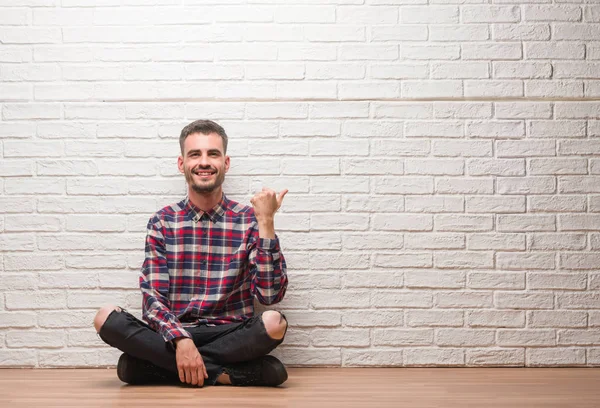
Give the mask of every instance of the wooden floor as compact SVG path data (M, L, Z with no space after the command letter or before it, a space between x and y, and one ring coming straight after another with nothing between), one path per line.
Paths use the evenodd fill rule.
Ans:
M526 407L530 408L541 407L600 407L600 369L578 368L399 368L292 368L287 382L279 388L241 388L222 386L201 388L192 388L177 386L127 386L118 380L114 369L72 369L58 370L0 369L0 407L173 407L278 407L403 407Z

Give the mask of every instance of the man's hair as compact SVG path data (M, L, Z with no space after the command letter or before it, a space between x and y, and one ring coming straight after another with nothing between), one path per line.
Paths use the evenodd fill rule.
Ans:
M227 149L228 137L223 127L214 122L210 120L198 120L189 124L182 129L179 140L182 156L184 153L184 146L185 140L188 136L192 134L199 133L206 135L213 133L217 133L222 139L224 151L226 155Z

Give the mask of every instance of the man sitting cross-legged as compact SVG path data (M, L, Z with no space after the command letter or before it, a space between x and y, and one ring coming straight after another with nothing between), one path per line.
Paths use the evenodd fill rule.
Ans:
M160 210L149 220L145 248L145 258L140 277L140 286L143 297L143 323L121 307L108 306L99 310L93 323L102 341L125 352L118 361L117 372L120 379L129 384L180 382L198 386L219 384L276 386L287 380L287 370L277 358L266 355L282 343L287 327L285 316L275 311L267 311L258 316L254 315L253 299L268 305L282 301L287 287L286 265L274 227L274 214L280 207L287 190L278 194L265 188L251 199L252 208L230 200L223 194L222 185L231 161L227 154L227 135L222 127L211 121L194 121L182 130L180 138L181 155L178 159L178 170L184 174L188 185L188 196L183 200Z

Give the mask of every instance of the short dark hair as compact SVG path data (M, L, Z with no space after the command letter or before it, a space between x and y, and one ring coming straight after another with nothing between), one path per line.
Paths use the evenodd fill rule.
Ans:
M222 138L224 150L224 154L226 154L227 150L228 137L223 127L216 123L210 120L196 120L183 128L180 135L179 141L182 154L183 156L184 150L184 146L185 140L188 136L192 134L199 133L206 135L213 133L217 133Z

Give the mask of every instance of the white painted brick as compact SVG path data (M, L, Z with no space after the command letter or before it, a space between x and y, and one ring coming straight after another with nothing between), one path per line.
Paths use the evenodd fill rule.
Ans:
M338 83L338 93L340 99L378 99L397 98L400 94L400 87L398 84L387 81L370 81L368 82L342 82Z
M436 181L435 192L443 194L492 194L493 190L493 179L480 177L477 178L473 177L462 177L460 178L438 178Z
M98 366L99 360L98 352L94 350L69 350L51 351L41 350L39 353L39 367L93 367Z
M428 6L416 7L408 6L406 7L402 7L400 14L400 22L406 24L434 24L455 23L459 23L459 10L457 6Z
M489 78L489 73L488 64L483 62L462 62L458 63L431 63L431 79L462 79L485 78Z
M286 82L288 81L281 81L276 84L276 94L278 98L301 99L321 99L335 99L337 96L337 89L334 83L324 83L321 81L305 81L300 82L296 81ZM256 90L250 91L248 97L254 97L250 95L257 95L266 94L264 91ZM231 88L229 94L233 97L239 97L239 91L235 88Z
M561 21L580 21L582 15L580 7L567 5L554 6L544 5L525 5L523 8L523 21L548 21L552 22Z
M403 352L400 350L357 350L347 349L349 350L344 350L342 358L342 366L347 367L364 367L373 366L377 367L396 366L401 366L403 363Z
M436 252L434 255L434 266L439 268L454 269L486 268L491 268L493 265L493 254L490 252L472 252L468 251L458 252L452 252L448 251L446 252Z
M502 346L552 346L556 344L556 332L553 330L535 330L523 329L519 330L511 329L499 329L497 336L497 345Z
M520 21L520 8L517 6L490 6L487 5L483 6L465 6L461 7L461 22L466 23L515 23Z
M37 318L36 314L27 312L12 312L9 311L5 312L0 312L0 327L5 328L31 328L36 326Z
M61 291L40 291L38 290L34 291L5 292L6 306L6 310L29 310L40 309L44 310L51 309L65 309L67 305L66 302L66 294Z
M16 27L4 26L0 31L0 41L4 44L45 44L61 43L61 28L47 27L42 28L38 27Z
M304 28L304 35L307 40L317 42L342 42L346 41L351 42L365 41L365 28L361 26L343 25L328 26L320 25L306 25Z
M443 288L447 289L452 288L464 288L465 284L465 276L463 272L450 272L438 271L434 272L416 271L407 271L405 274L405 286L408 288Z
M535 212L576 212L585 211L586 205L585 196L575 196L563 195L561 196L556 195L552 196L533 196L528 198L528 211Z
M525 289L525 273L507 272L475 272L470 274L469 272L467 284L468 288L475 289L504 289L508 290L513 289L517 290L520 289Z
M19 177L33 176L34 164L29 160L15 160L9 159L3 161L0 165L0 177Z
M394 45L360 45L341 45L339 48L339 59L342 61L378 60L396 60L399 55L398 46Z
M464 365L465 361L464 351L460 349L444 348L436 349L426 348L420 348L416 349L404 349L405 361L405 366L460 366Z
M418 160L408 159L405 162L405 174L424 175L460 175L464 174L464 163L462 160L448 159L422 159Z
M558 149L559 154L564 155L594 155L600 153L600 140L564 140L560 141Z
M365 177L345 177L341 176L335 177L320 176L311 178L311 191L315 193L369 193L369 178Z
M379 177L374 180L374 189L376 193L381 194L433 194L433 177L420 177L386 176L384 177Z
M541 80L525 81L525 95L531 97L536 97L540 98L544 97L549 98L556 98L561 97L570 98L583 97L584 91L584 86L583 81L569 81L565 80L561 81Z
M499 98L518 97L523 96L523 86L522 81L518 80L466 80L464 83L464 93L465 97L495 97Z
M246 117L250 119L299 119L308 117L308 105L303 103L248 103L246 106Z
M478 25L474 24L464 25L436 25L438 24L430 26L430 40L443 42L448 41L484 41L490 39L490 33L487 25Z
M573 320L577 322L572 326L561 326L564 327L585 327L589 325L589 327L600 327L600 312L596 311L591 311L588 313L583 311L579 312L569 311L571 312L565 312L565 314L573 314L578 317L574 317ZM589 318L585 317L589 314Z
M310 160L304 159L288 159L283 161L282 170L283 174L288 175L331 175L340 174L339 159L311 159ZM245 169L245 171L242 171L238 174L248 174L248 169ZM266 173L263 170L262 174L275 174L277 171Z
M342 362L341 352L340 348L319 348L315 349L311 348L290 348L286 347L277 349L272 353L281 359L284 364L304 366L340 366Z
M445 212L462 212L464 208L464 198L460 197L444 196L437 195L435 196L428 196L412 197L410 196L406 197L406 211L413 212L428 212L432 213Z
M192 64L186 64L184 68L185 70L183 76L187 79L202 79L206 80L211 79L215 80L224 79L230 80L241 79L244 77L244 67L238 64L198 63L194 63ZM247 65L247 70L245 71L251 70L251 65Z
M546 119L552 117L552 106L550 103L522 102L498 102L494 104L496 109L495 116L499 119L518 119L525 118L529 119L532 118Z
M497 192L500 194L550 194L556 192L556 180L552 177L537 177L519 178L505 177L497 180Z
M575 119L598 118L598 110L600 107L600 103L592 102L555 102L555 118L560 119Z
M341 325L342 315L339 313L328 311L323 312L311 311L285 311L286 318L294 327L305 327L312 328L316 326L319 327L323 327L327 326L334 327Z
M492 38L497 41L545 41L550 39L550 28L548 24L494 24L492 28Z
M35 247L35 236L31 234L6 234L10 230L6 221L11 219L5 217L3 233L0 237L0 251L12 252L17 251L33 251ZM21 232L27 229L31 230L47 228L44 224L40 225L36 222L32 223L25 223L24 228L22 229L13 227L17 232ZM21 219L12 219L13 222L23 220L29 221L31 217L19 216Z
M372 105L373 116L377 118L389 118L416 119L414 118L426 119L432 117L433 109L432 105L428 103L408 103L402 102L378 103L374 102Z
M450 310L406 310L406 324L410 327L458 327L463 326L463 312L459 310L458 311Z
M568 60L575 59L583 59L585 56L585 48L584 44L570 42L527 42L524 44L525 50L525 59L551 59L555 60L560 59L564 59Z
M587 174L587 160L583 159L558 159L554 158L552 159L531 159L529 162L529 173L533 175L550 175L555 174L566 175Z
M6 343L9 348L22 348L26 347L37 348L62 348L66 343L66 335L64 330L31 330L27 331L8 331L6 337Z
M319 253L317 254L313 254L310 260L310 266L312 267L326 269L366 269L369 264L370 254L359 254L337 253L333 254L329 253Z
M20 104L14 103L16 104L4 104L2 111L3 119L6 120L35 119L60 119L61 115L61 106L56 104L44 103L36 103Z
M488 348L486 349L466 349L466 364L468 365L481 367L482 366L491 366L495 367L500 366L523 366L525 363L525 349L494 349Z
M432 98L461 97L463 93L463 87L461 81L451 80L416 81L407 80L402 83L401 93L404 98L417 98L421 97Z
M600 296L598 293L592 292L586 293L561 293L557 294L557 307L563 309L595 309L599 308Z
M376 254L374 262L374 265L378 267L391 268L429 268L433 266L432 257L430 253L404 253L400 254Z
M332 61L336 60L337 48L335 45L325 44L286 44L285 46L281 46L278 51L278 59L282 61Z
M371 25L392 24L398 22L398 7L368 7L354 6L340 6L337 10L337 23L348 24L366 24Z
M307 79L314 80L351 79L363 79L365 76L365 67L355 63L307 63L306 68L305 75ZM374 78L383 79L387 79L387 77L381 77L371 76Z
M375 310L355 310L343 314L342 319L344 326L349 327L388 327L403 326L403 315L397 311Z
M554 298L552 293L522 293L500 292L495 292L494 297L495 306L502 309L552 309L554 304Z
M19 368L24 367L35 367L37 363L37 351L33 350L10 350L0 349L0 367L15 367Z
M410 292L390 291L378 291L373 293L373 306L378 307L397 307L404 308L408 307L417 308L430 308L433 304L433 297L431 293L426 291L421 291L411 290Z
M461 234L405 234L405 248L410 249L465 249L465 237Z
M428 31L426 26L418 25L375 25L370 27L371 41L375 42L382 41L427 41Z
M317 309L356 308L365 307L369 307L370 299L370 293L367 291L346 291L337 294L329 292L319 292L313 291L310 296L310 302L313 307Z
M374 233L366 232L358 234L349 234L347 233L343 235L344 249L369 249L373 250L380 249L398 249L403 247L404 240L402 234L382 233L378 231ZM333 245L327 245L328 248L333 249ZM316 243L312 245L318 244L318 239L315 239ZM324 246L319 247L313 249L319 249ZM312 238L308 240L312 242Z
M600 215L584 214L572 214L568 215L559 215L559 225L561 231L594 231L600 229Z
M534 367L541 366L576 366L585 364L585 349L567 348L528 348L526 351L526 365Z
M426 45L402 45L401 52L401 59L416 60L458 60L460 57L460 46L456 45L443 44L439 43L429 43Z
M600 192L600 187L598 184L600 177L594 176L579 177L577 176L558 176L559 186L559 193L596 193Z
M438 329L436 336L436 344L440 346L461 346L465 347L482 346L490 346L494 344L494 330L476 329L447 328L449 329Z
M404 131L405 137L430 137L434 136L448 138L456 138L464 136L464 126L461 122L455 121L406 121Z
M534 62L494 62L493 67L494 78L512 79L516 78L529 79L550 78L552 71L552 66L550 63Z
M596 330L591 330L558 330L558 345L600 345L600 331Z
M433 329L375 329L373 333L373 344L379 346L407 346L411 345L415 346L432 344L434 333Z
M586 234L578 233L535 233L528 235L528 248L535 250L584 250L586 246Z
M467 313L467 318L468 326L473 327L525 327L525 312L517 311L508 311L504 310L500 311L490 310L486 310L482 311L474 311Z
M462 51L461 55L463 60L494 60L498 59L507 60L518 60L522 58L521 44L511 43L505 43L499 42L497 43L474 44L466 43L461 45ZM470 37L463 40L466 41L470 41Z
M433 217L430 215L408 214L393 214L379 215L377 214L373 216L373 227L378 231L430 231L433 227Z
M9 46L5 45L3 48L3 53L0 57L0 62L16 63L27 62L31 61L32 55L31 48L28 46Z
M344 287L349 288L388 288L386 289L403 287L403 272L397 272L393 271L378 272L368 271L368 273L360 272L347 272L344 277Z
M515 232L538 231L556 231L556 216L552 215L533 215L527 214L525 215L499 215L497 218L497 230L505 232Z
M402 308L430 308L433 304L433 299L432 294L426 291L419 291L413 290L409 292L393 291L380 291L374 292L372 302L373 306L387 308L397 307Z
M547 156L552 156L556 155L556 144L554 140L531 140L507 141L499 140L496 144L498 157L524 157Z
M560 255L560 267L566 269L575 270L579 270L596 269L600 259L600 255L595 253L564 253Z
M569 311L562 310L558 311L543 311L532 311L528 312L528 327L535 328L554 328L558 327L577 328L584 328L587 324L587 315L585 312Z
M587 282L587 278L585 275L571 274L559 274L537 273L529 273L527 277L527 285L529 289L574 290L581 290L586 289Z
M471 250L525 250L525 236L522 234L498 233L489 233L487 234L471 234L467 236L467 248ZM494 206L489 209L495 208Z
M7 232L36 231L41 232L47 232L60 231L62 228L62 224L61 217L54 216L40 215L33 216L29 215L6 215L4 229Z
M343 207L346 211L353 212L362 212L366 211L373 212L393 212L404 211L404 202L402 198L392 197L374 197L359 195L356 195L345 198Z
M492 104L485 102L434 102L434 117L447 119L452 118L458 119L462 118L466 119L473 118L490 118L492 114Z
M504 160L500 159L471 159L467 161L467 171L470 176L483 176L487 175L498 176L514 176L525 175L525 161L518 159L508 159Z
M366 159L358 159L352 158L350 159L344 159L343 164L343 170L344 174L373 175L381 175L398 174L396 175L404 174L404 160Z
M460 157L488 157L492 156L492 141L455 140L433 140L433 156Z
M553 74L555 78L565 78L569 79L578 78L582 78L597 79L597 73L600 68L600 63L578 62L555 62L554 65Z
M26 271L39 270L43 271L50 270L60 270L64 265L64 258L62 255L51 253L53 254L44 253L42 254L39 253L35 254L6 255L4 259L4 267L6 271L17 270Z
M345 346L368 346L370 343L370 330L366 329L338 329L334 331L327 329L315 329L310 334L311 344L318 347Z
M120 268L125 268L125 255L123 254L113 255L115 254L105 255L95 254L93 255L90 254L86 255L71 255L65 259L65 263L68 268L93 269ZM81 297L84 298L83 294Z
M571 121L549 120L536 120L527 122L528 136L538 138L545 138L554 137L569 138L586 137L586 125L585 121Z
M517 197L503 196L487 197L475 196L466 198L466 211L469 213L487 213L518 212L525 212L525 197Z
M480 231L491 230L493 223L493 218L490 216L464 215L453 214L451 215L435 215L435 228L439 231Z
M496 255L496 266L501 269L508 270L526 270L530 269L537 270L546 270L555 268L555 257L554 253L544 253L534 252L522 253L498 252Z
M311 229L316 231L321 230L351 230L355 231L366 230L369 224L369 219L368 215L350 214L332 214L311 214L310 221Z

